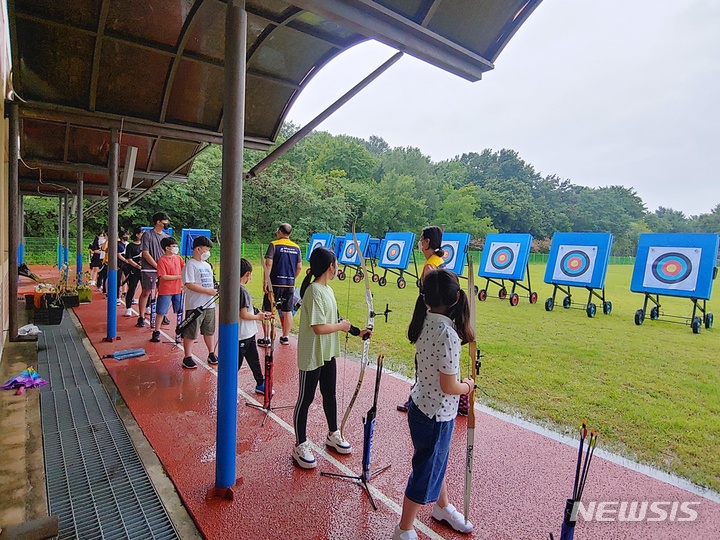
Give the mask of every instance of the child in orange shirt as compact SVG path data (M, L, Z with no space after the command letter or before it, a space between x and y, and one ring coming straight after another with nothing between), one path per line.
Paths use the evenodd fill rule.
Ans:
M170 304L172 304L175 315L183 313L182 291L183 287L182 278L183 259L178 254L179 250L176 239L169 237L161 239L161 246L164 250L164 254L157 262L157 273L159 280L158 294L156 306L157 314L152 332L151 342L160 342L159 320L168 313Z

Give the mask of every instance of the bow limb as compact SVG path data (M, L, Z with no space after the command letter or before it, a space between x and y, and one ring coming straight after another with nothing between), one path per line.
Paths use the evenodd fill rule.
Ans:
M277 310L274 297L274 293L269 273L266 268L264 255L262 252L262 246L260 246L260 259L263 269L263 276L264 286L270 306L272 317L269 323L270 327L269 337L270 341L269 347L266 351L265 356L265 382L264 401L263 408L269 410L272 397L273 387L273 369L274 351L276 332L276 326ZM266 323L263 320L263 329Z
M474 394L476 389L472 388L468 395L467 439L466 456L466 464L464 488L464 515L467 524L469 518L470 504L472 489L473 456L474 446L475 420L475 412L474 408L475 402ZM472 255L468 255L468 296L470 315L470 324L473 331L473 339L468 344L468 348L470 365L469 376L474 379L476 375L478 357L477 350L477 345L475 336L476 330L476 319L474 285L474 271Z
M368 313L367 317L366 328L370 330L374 329L374 321L375 315L372 294L370 287L370 281L366 267L364 258L356 233L356 225L354 221L352 228L352 236L356 249L360 263L361 270L364 276L365 288L365 296ZM341 436L344 436L346 424L362 385L366 368L369 361L369 354L370 338L366 338L363 342L359 379L352 397L346 410L343 417L340 428Z

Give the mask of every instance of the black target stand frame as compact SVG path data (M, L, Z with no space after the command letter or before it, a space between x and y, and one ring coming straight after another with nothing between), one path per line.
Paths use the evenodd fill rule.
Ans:
M586 303L573 302L572 297L572 287L557 284L553 284L553 295L546 300L545 306L546 311L552 311L556 303L557 292L559 291L565 294L562 303L563 309L574 309L583 310L589 318L594 318L597 310L597 305L592 302L594 296L600 301L603 314L608 315L612 312L612 302L606 300L604 287L600 289L589 287L582 287L588 291L588 298Z
M690 299L693 305L691 317L669 314L661 310L660 295L645 292L644 295L643 307L636 311L634 319L637 326L642 325L647 316L650 320L657 321L662 317L669 319L660 322L664 322L689 325L694 334L699 334L703 325L707 330L713 327L713 313L707 311L707 300L694 298ZM653 304L653 305L648 312L648 304Z
M520 295L515 291L518 288L523 291L527 292L527 296L522 295L523 298L528 298L531 305L537 303L538 295L532 288L530 274L529 262L526 267L527 285L524 280L497 278L486 278L485 286L477 292L477 299L482 302L488 298L488 291L491 283L499 287L498 296L500 300L508 299L511 306L518 306ZM512 287L509 296L506 281L512 283Z

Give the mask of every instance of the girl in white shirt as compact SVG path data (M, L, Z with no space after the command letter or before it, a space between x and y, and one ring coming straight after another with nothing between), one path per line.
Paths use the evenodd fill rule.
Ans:
M473 527L449 501L445 477L451 438L460 395L469 393L475 386L472 378L459 379L460 367L461 345L474 339L474 329L470 325L468 299L455 274L445 269L439 269L426 274L423 285L424 302L429 311L414 314L408 332L409 339L416 347L417 381L411 392L408 413L408 422L414 449L411 472L405 492L400 523L394 530L393 540L414 540L418 538L412 524L423 504L434 503L431 516L437 520L446 522L457 531L469 534Z

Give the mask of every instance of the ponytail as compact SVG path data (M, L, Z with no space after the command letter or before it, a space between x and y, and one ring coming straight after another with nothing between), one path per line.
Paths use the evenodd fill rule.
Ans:
M444 254L444 250L442 248L442 239L443 231L440 227L436 226L429 226L422 229L421 237L429 240L429 248L432 249L435 254L442 258Z
M419 337L423 327L427 312L427 305L431 308L447 307L446 315L452 320L462 344L466 343L474 339L475 330L470 323L470 314L468 298L464 290L460 287L458 278L455 274L445 269L437 269L426 275L423 285L423 291L418 298L410 325L408 329L408 337L411 343L415 343Z
M311 253L309 262L310 264L310 270L306 275L301 285L300 292L301 299L305 293L305 292L311 283L313 281L322 275L327 271L331 264L336 263L337 259L333 251L325 247L317 247Z

